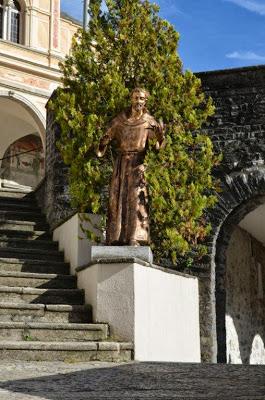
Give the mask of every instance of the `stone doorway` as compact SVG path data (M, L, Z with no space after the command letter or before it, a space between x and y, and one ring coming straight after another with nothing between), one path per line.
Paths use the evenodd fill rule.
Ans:
M219 362L235 364L265 364L265 201L264 197L259 197L241 205L226 220L222 228L217 242L216 255L216 315L218 358Z
M40 182L44 176L44 163L45 131L41 115L33 104L26 99L20 97L10 93L5 96L0 96L0 114L1 126L0 135L1 139L0 144L0 191L10 191L31 192Z
M44 176L44 153L42 143L40 137L34 134L30 134L17 140L9 146L4 155L1 166L1 184L2 188L19 189L23 191L30 191L37 186Z

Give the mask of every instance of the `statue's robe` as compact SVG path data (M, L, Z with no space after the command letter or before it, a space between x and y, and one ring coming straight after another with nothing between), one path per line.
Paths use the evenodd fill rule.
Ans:
M114 140L117 153L112 178L110 185L106 240L107 245L119 245L148 244L150 239L149 231L148 208L147 189L144 174L144 158L149 139L155 137L158 130L158 124L151 115L145 112L140 119L131 121L126 112L122 112L112 121L106 134L101 141L101 148L106 147L109 142Z

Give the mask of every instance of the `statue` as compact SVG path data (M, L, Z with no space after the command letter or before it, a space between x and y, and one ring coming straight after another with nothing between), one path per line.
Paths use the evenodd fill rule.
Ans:
M163 124L156 122L154 118L149 114L146 108L146 104L149 94L145 89L137 88L132 91L131 98L131 108L121 113L111 121L110 125L106 133L101 140L97 152L98 158L103 156L109 143L114 140L117 151L117 158L116 158L109 191L109 204L107 222L106 245L124 245L137 246L149 243L150 239L149 230L147 189L144 174L144 159L149 139L157 139L156 147L157 149L162 145L164 138L164 133Z

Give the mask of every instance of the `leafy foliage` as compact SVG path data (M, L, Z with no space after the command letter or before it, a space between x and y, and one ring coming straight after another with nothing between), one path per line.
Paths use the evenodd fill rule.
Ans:
M191 253L199 255L204 253L205 249L202 243L210 228L203 218L203 211L214 204L215 198L211 193L214 185L211 175L211 168L217 162L210 139L201 132L202 125L214 111L211 99L206 99L199 79L189 71L183 72L181 61L177 52L179 35L167 21L161 19L158 14L159 8L148 1L134 0L106 0L107 10L102 12L100 0L91 0L89 29L85 32L80 30L74 40L71 54L61 66L63 77L63 88L59 89L57 95L51 104L62 132L58 145L64 160L70 166L69 181L73 204L81 211L90 210L94 213L106 213L106 195L104 190L110 178L112 163L111 150L102 161L95 156L95 150L111 119L128 106L130 90L138 86L143 87L151 93L147 107L151 114L158 120L162 119L166 127L166 137L165 146L158 152L151 143L145 157L146 177L148 183L152 246L157 260L169 258L175 263L178 258Z

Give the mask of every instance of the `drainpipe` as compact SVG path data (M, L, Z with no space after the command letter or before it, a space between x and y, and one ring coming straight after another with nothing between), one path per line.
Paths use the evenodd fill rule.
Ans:
M89 0L84 0L83 17L83 29L86 30L87 30L88 24L88 14Z

